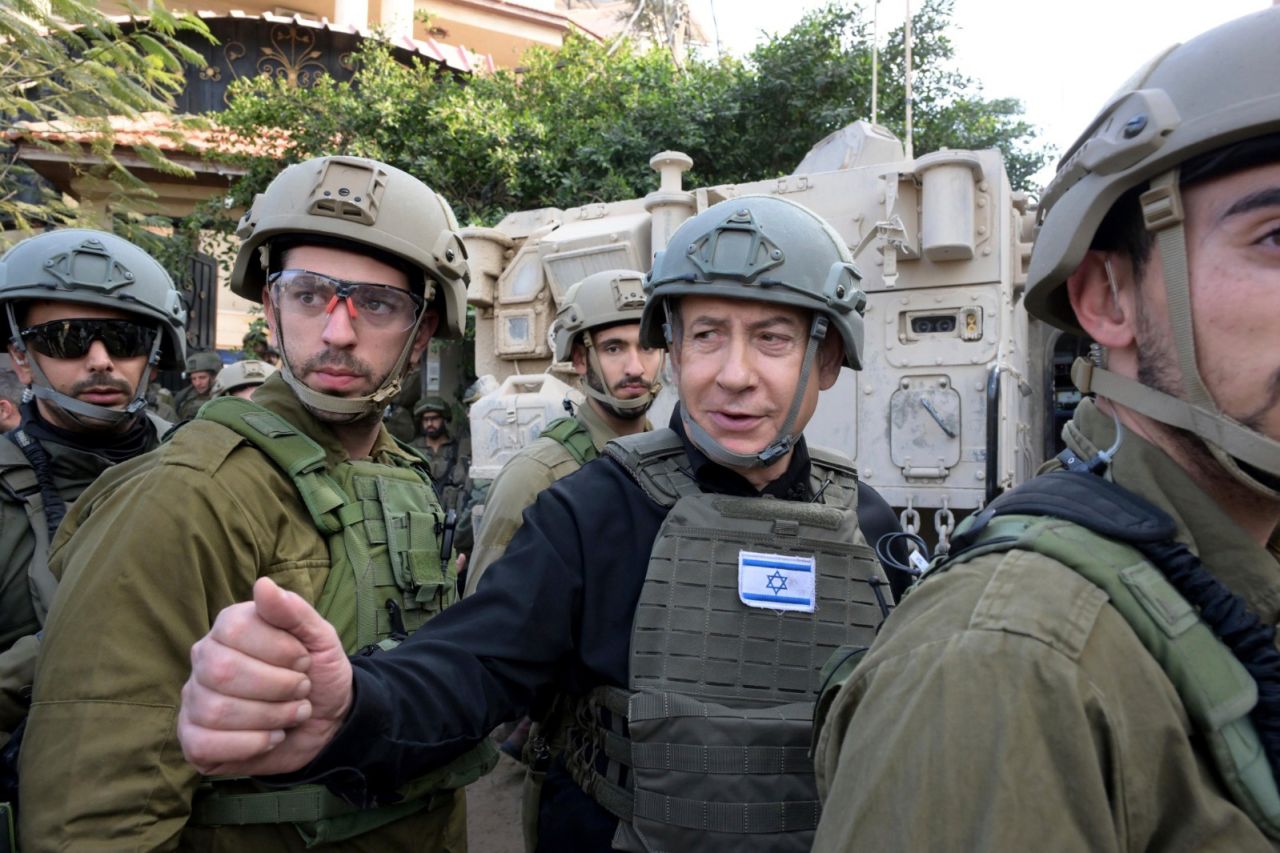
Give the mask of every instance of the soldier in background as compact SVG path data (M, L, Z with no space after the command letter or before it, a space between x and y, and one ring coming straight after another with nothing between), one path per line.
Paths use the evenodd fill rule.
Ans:
M159 373L158 369L152 368L146 396L147 408L164 420L175 423L179 420L177 414L175 397L171 392L157 381Z
M266 362L254 359L245 359L226 366L219 373L213 384L212 393L213 398L231 395L250 399L254 390L260 386L273 374L277 372L277 368Z
M593 274L570 287L560 305L552 329L556 361L571 361L587 399L574 415L549 423L539 438L508 460L491 485L476 538L476 548L467 565L466 591L473 592L487 568L502 555L522 523L522 515L542 491L598 456L609 439L653 429L646 414L661 387L662 351L639 343L639 325L644 306L643 273L626 270L612 270Z
M815 851L1024 850L1274 850L1280 843L1280 658L1275 643L1280 611L1280 335L1280 6L1214 28L1153 58L1118 91L1067 153L1042 197L1025 298L1031 314L1097 344L1098 358L1076 362L1071 377L1086 398L1065 427L1057 468L998 498L958 528L948 561L934 566L887 620L874 645L836 694L814 756L827 799Z
M189 384L175 395L175 406L180 420L187 420L194 417L200 406L212 398L212 388L214 380L224 365L216 352L205 351L191 354L188 358L185 367Z
M104 232L77 229L50 232L19 242L0 259L0 324L18 381L30 389L27 402L21 404L21 423L0 439L0 652L0 731L11 732L25 714L38 646L35 634L43 627L57 584L48 564L50 544L62 518L89 485L107 469L156 447L170 424L145 410L145 396L152 367L178 369L183 363L185 310L170 278L161 265L134 244Z
M452 407L440 396L427 396L418 401L413 410L414 421L418 426L419 434L412 443L428 459L430 472L443 506L461 513L469 494L468 473L471 461L470 441L464 436L452 436L449 426L452 416Z
M18 378L14 371L8 368L0 368L0 433L4 433L17 426L21 420L20 407L24 391L24 385Z

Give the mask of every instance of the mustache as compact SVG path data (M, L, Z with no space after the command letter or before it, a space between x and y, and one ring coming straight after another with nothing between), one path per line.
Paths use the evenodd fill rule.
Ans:
M373 370L367 363L354 357L351 353L343 351L325 351L307 360L303 365L299 375L304 375L318 371L324 368L335 367L357 374L364 378L372 378Z
M615 390L620 390L631 387L638 387L648 389L653 384L642 375L626 375L612 387Z
M100 391L107 390L116 391L126 395L132 394L133 388L124 380L118 377L110 375L101 375L78 381L73 384L69 391L68 396L75 397L90 391Z

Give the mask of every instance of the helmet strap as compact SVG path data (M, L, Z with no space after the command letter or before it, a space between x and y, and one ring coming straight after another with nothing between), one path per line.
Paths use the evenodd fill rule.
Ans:
M686 407L681 406L681 418L688 436L708 457L719 464L733 468L752 468L767 467L785 456L800 438L800 433L792 433L802 403L819 347L827 334L830 320L822 314L814 314L808 342L800 370L798 382L785 420L774 439L756 454L742 454L727 449L689 416Z
M62 393L52 386L35 357L27 348L19 333L13 306L11 302L5 306L10 327L15 330L12 342L16 350L22 354L33 375L31 390L32 396L54 405L79 427L88 430L96 430L120 424L135 417L146 408L145 394L150 381L150 368L157 364L165 330L163 324L157 323L157 333L138 383L134 390L130 403L123 409L116 409L85 402Z
M279 309L273 299L272 304L279 339L281 359L280 374L303 403L319 411L339 416L350 416L350 420L357 420L361 417L380 411L400 392L403 371L410 357L417 333L426 315L426 310L422 311L409 331L396 363L381 385L371 394L358 397L341 397L322 393L310 388L294 374L289 361Z
M626 399L619 398L608 392L608 385L597 350L591 338L590 329L581 334L581 341L585 349L589 371L594 371L606 391L595 390L585 378L580 384L583 393L603 404L624 412L649 409L662 387L660 378L663 362L660 361L646 393L636 398Z

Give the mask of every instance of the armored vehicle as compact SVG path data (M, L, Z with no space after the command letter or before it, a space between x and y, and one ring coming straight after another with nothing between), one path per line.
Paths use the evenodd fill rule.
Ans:
M469 228L463 233L473 267L468 302L477 308L476 373L494 375L500 382L514 374L571 373L570 365L553 363L548 331L558 301L572 284L593 272L618 268L646 270L681 222L719 201L747 194L777 194L801 203L826 218L846 240L861 271L867 295L864 370L845 370L834 390L825 394L806 433L814 443L838 448L855 458L861 476L902 512L905 526L944 546L957 519L1033 473L1053 447L1060 425L1075 401L1065 376L1078 344L1028 317L1022 304L1035 210L1027 195L1012 190L999 151L945 150L907 160L901 142L884 128L858 121L816 144L792 175L749 183L685 190L682 174L695 165L682 152L664 151L650 159L660 185L643 198L562 210L551 208L513 213L492 228ZM528 417L519 418L522 432L504 431L501 417L472 425L476 464L492 469L532 432ZM655 423L664 422L675 400L669 384L651 414ZM517 411L515 403L494 401L487 412Z

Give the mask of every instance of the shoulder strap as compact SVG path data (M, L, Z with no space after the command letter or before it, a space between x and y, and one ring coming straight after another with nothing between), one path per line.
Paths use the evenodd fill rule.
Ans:
M810 475L812 495L821 494L823 504L856 509L858 505L858 479L857 470L852 460L838 451L817 446L808 446L811 471Z
M665 507L671 507L683 496L697 494L701 492L689 469L688 462L680 436L669 427L612 439L605 446L604 453L623 467L652 500Z
M596 448L588 429L575 417L562 417L551 422L539 435L550 438L560 444L580 466L600 456Z
M343 528L338 511L351 500L325 471L325 453L321 447L278 415L249 400L232 396L213 399L202 406L196 417L217 423L235 432L263 453L292 480L318 529L326 534L335 533Z

